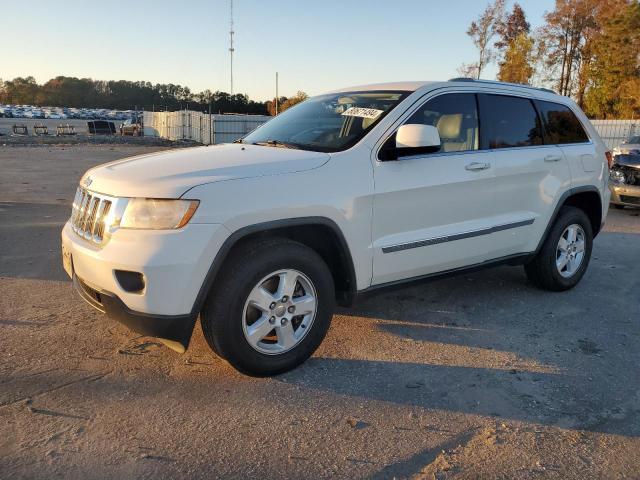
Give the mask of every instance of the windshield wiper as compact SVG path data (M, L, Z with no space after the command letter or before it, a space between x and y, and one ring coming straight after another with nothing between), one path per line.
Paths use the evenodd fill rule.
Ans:
M280 141L278 140L265 140L267 141L256 142L252 143L253 145L268 146L284 148L293 149L300 149L300 147L294 144L289 143Z

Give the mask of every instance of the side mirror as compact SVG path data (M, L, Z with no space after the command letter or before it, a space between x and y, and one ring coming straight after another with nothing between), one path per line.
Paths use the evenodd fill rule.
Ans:
M423 153L433 153L439 151L441 147L441 140L437 128L429 125L415 124L405 124L400 127L396 134L396 147L398 156L413 155Z

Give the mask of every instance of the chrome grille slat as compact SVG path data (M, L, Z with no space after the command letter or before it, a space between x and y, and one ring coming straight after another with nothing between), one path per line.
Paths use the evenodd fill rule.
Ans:
M91 194L87 192L85 196L85 201L82 209L81 216L79 224L79 228L82 232L86 231L86 224L89 213L89 206L92 198Z
M105 221L111 210L114 208L115 198L109 197L91 192L78 186L72 207L71 220L71 226L73 231L81 237L95 244L100 245L103 243L105 235Z
M93 240L98 243L101 242L104 234L105 227L105 223L104 221L109 212L111 205L111 201L107 200L103 200L100 208L98 217L96 221L96 226Z
M89 240L91 239L93 232L94 223L96 215L100 200L98 197L91 196L91 198L88 204L88 208L84 228L84 237Z

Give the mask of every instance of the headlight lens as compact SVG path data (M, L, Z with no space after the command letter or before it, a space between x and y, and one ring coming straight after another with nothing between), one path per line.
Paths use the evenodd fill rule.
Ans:
M616 183L623 184L625 183L625 177L624 173L619 170L611 170L610 173L610 177L612 181Z
M197 200L146 199L143 198L131 198L128 203L120 223L120 228L143 229L175 229L180 228L187 224L195 212L199 204Z

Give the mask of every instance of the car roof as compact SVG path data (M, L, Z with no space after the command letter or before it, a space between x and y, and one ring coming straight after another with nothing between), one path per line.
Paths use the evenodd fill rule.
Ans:
M412 81L381 83L359 85L337 89L326 93L333 93L363 91L376 91L384 90L407 91L412 92L431 89L435 86L441 87L450 86L471 86L507 88L511 90L531 93L535 91L537 95L549 98L554 97L557 99L558 97L565 98L548 89L535 87L527 85L488 80L467 78L454 78L447 81Z
M334 90L326 93L354 92L359 91L379 91L383 90L406 91L415 91L432 84L440 83L442 82L428 81L406 81L402 82L393 82L369 84L346 87Z

